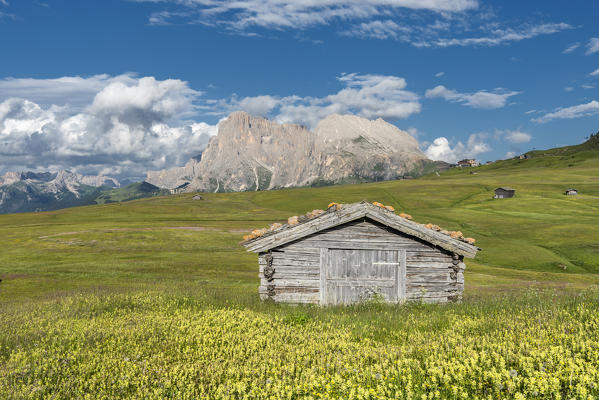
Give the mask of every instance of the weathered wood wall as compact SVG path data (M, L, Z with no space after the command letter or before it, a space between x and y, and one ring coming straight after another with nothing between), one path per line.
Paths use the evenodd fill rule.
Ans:
M405 296L407 300L421 300L429 302L444 302L457 299L462 295L464 285L463 272L465 267L462 256L455 256L418 239L414 239L374 221L361 219L310 235L304 238L272 250L270 253L260 253L259 258L261 283L259 293L263 299L270 298L278 302L309 303L320 303L320 275L321 249L406 250L406 261ZM272 255L272 262L270 267L274 269L274 274L269 274L269 259Z

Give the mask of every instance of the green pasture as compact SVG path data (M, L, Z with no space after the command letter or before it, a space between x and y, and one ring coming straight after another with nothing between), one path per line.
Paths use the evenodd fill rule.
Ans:
M202 200L192 200L192 193L38 213L0 215L0 399L132 398L313 399L551 398L596 398L599 394L598 350L599 330L599 159L585 155L578 157L551 155L435 174L418 179L339 186L236 193L205 193ZM446 305L394 305L372 304L326 308L275 304L259 301L257 256L238 244L246 232L335 202L347 203L361 200L378 201L412 215L417 222L434 223L476 239L483 251L467 263L464 303ZM516 198L493 200L493 188L506 185L517 189ZM561 193L570 186L582 194L568 198Z
M245 252L239 244L243 233L317 208L325 208L329 202L378 201L412 215L416 221L423 223L433 222L449 230L460 230L468 237L474 237L483 251L466 265L466 294L482 290L502 290L530 286L580 287L599 282L599 159L587 157L575 158L576 166L568 167L571 156L508 161L472 169L456 169L418 179L353 185L237 193L203 194L204 200L192 200L193 194L158 197L128 202L73 208L53 212L0 215L0 279L0 303L10 303L59 296L84 290L105 291L129 291L138 288L166 288L181 284L193 287L228 288L254 296L258 285L256 255ZM493 200L493 188L508 185L517 189L516 198ZM561 193L568 187L575 187L582 193L577 196L565 196Z

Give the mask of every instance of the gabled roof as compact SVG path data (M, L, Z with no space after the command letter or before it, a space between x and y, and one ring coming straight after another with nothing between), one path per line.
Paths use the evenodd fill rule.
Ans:
M394 229L398 231L417 238L451 252L468 257L473 258L476 254L481 249L466 242L456 239L418 223L399 216L392 212L367 202L359 202L361 203L345 204L339 211L332 207L326 212L306 222L294 226L286 225L260 237L248 241L242 244L250 251L257 252L263 252L303 238L312 234L365 217Z
M514 191L516 190L514 188L506 187L499 187L494 190Z

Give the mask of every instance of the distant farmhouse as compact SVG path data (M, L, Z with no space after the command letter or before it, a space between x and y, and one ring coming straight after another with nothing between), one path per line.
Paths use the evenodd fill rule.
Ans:
M315 303L323 305L350 304L374 298L391 302L402 302L408 300L419 300L427 302L446 302L460 299L464 288L464 257L473 258L480 249L474 245L475 239L464 238L461 232L451 232L443 230L437 225L415 223L407 213L397 215L392 207L376 203L361 202L352 204L331 203L327 211L315 210L305 215L290 217L286 225L272 224L270 229L257 230L245 237L243 244L248 250L259 254L260 297L278 302L301 303Z
M497 199L510 198L514 197L515 193L515 189L507 187L501 187L495 189L495 193L494 198Z
M474 167L479 166L479 163L474 159L464 159L459 161L458 161L456 165L461 168L464 167Z
M572 188L568 188L564 193L564 195L578 195L578 191L576 189Z

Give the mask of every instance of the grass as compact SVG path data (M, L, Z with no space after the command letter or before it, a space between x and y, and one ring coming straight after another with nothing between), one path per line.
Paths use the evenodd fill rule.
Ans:
M420 179L328 187L202 195L205 200L192 200L193 193L39 213L0 215L0 398L120 398L191 398L205 396L213 398L309 398L359 398L358 391L375 391L360 398L385 398L394 392L399 398L495 398L499 397L584 398L598 395L597 383L598 295L593 287L599 284L599 159L584 152L579 156L551 155L429 175ZM370 304L344 308L295 307L258 301L257 255L245 252L239 243L244 232L317 208L324 208L330 202L352 202L366 199L391 205L422 223L432 222L475 238L483 249L475 260L467 261L465 303L445 306ZM338 354L337 362L353 366L349 372L323 370L328 362L317 354ZM492 200L494 187L509 186L517 190L515 199ZM400 365L404 374L385 374L378 370ZM578 188L580 196L566 197L561 193L568 187ZM257 339L262 335L272 337L272 346ZM260 345L272 359L258 358ZM291 348L279 337L287 337L297 348ZM446 382L439 371L456 377ZM390 377L383 385L376 374ZM225 362L225 370L209 367ZM295 366L296 375L291 375L286 366ZM219 337L238 344L227 345Z

